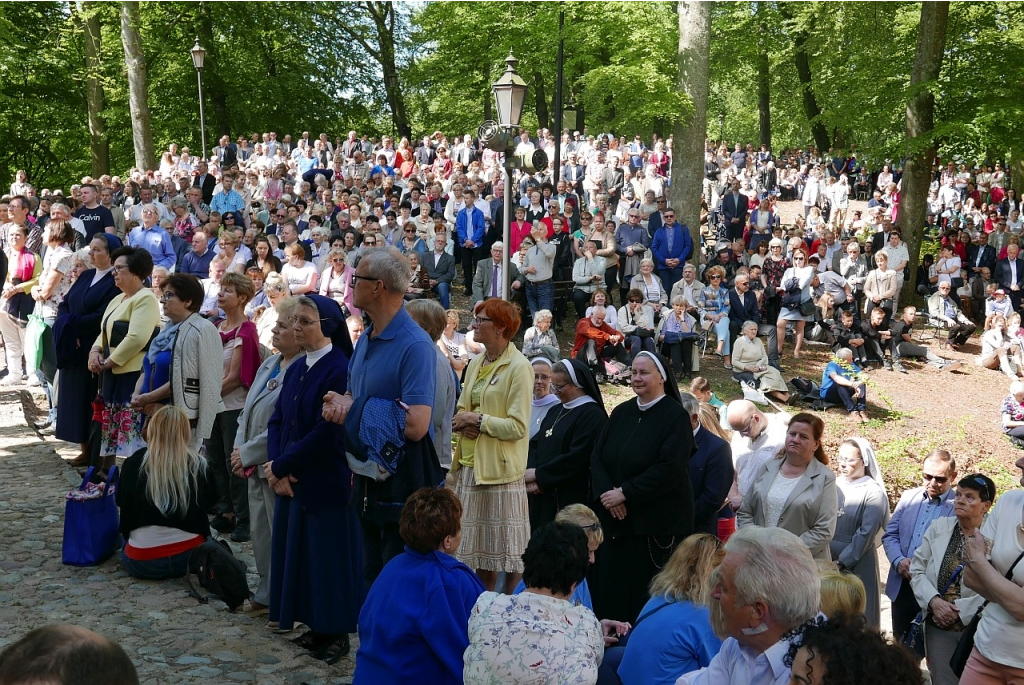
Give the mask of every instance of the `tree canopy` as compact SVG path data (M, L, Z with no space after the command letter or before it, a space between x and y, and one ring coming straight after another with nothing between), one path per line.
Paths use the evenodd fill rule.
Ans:
M473 132L484 118L493 117L490 84L499 76L510 47L519 59L519 71L530 86L523 122L528 127L562 128L553 121L559 11L564 11L564 98L591 131L664 136L692 113L690 99L676 88L677 8L674 2L325 2L171 2L139 2L138 26L147 75L154 150L161 151L172 141L198 150L200 144L196 76L188 51L197 37L208 52L203 74L208 148L223 134L327 132L333 136L354 129L374 135ZM1016 91L1024 76L1024 4L1011 2L952 2L944 58L938 79L909 87L921 6L918 2L713 2L707 134L719 138L719 114L725 139L757 143L765 136L775 149L824 142L840 150L856 149L861 160L903 159L910 152L905 135L905 108L919 88L935 93L934 139L939 154L969 160L1024 158L1024 146L1016 134L1024 114L1024 99ZM0 178L24 167L37 185L62 185L90 172L89 76L98 76L104 97L91 129L108 143L110 172L124 172L134 161L127 67L120 33L120 2L26 2L0 4L0 24L8 38L0 47L0 129L8 143L0 153ZM98 20L98 52L93 63L87 54L87 18Z

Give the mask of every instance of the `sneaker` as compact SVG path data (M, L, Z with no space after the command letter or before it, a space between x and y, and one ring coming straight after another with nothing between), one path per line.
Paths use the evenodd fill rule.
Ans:
M42 385L39 379L38 375L33 373L28 375L28 379L26 383L29 387L39 387Z
M22 381L20 375L8 375L2 379L4 380L0 380L0 387L8 387L22 385Z
M963 362L950 360L943 363L939 370L946 371L955 371L961 368Z
M887 357L886 357L883 362L883 367L887 370L892 371L893 369L893 363L891 359Z
M907 369L903 366L900 360L894 360L892 364L892 368L897 371L905 374L909 373Z

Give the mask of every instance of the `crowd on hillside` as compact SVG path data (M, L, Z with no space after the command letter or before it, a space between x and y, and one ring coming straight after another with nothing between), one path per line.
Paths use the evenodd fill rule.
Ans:
M84 180L67 191L36 190L21 173L4 198L2 333L8 386L38 385L49 399L45 417L27 387L20 393L29 422L82 449L72 464L105 472L124 456L118 493L125 570L144 580L179 577L213 531L252 547L260 580L247 609L270 614L268 628L285 634L307 626L293 642L332 664L350 652L349 634L360 635L354 682L435 682L780 683L812 670L820 682L848 682L832 668L835 639L861 650L853 682L921 682L909 653L878 638L881 587L874 541L881 536L891 568L884 590L894 603L892 633L901 638L922 610L932 682L957 682L947 662L982 598L988 600L963 682L982 683L992 673L1019 675L1023 570L1012 573L1023 503L1015 490L995 502L995 484L982 473L959 478L954 457L939 449L923 460L922 487L904 493L893 513L871 443L855 436L844 441L833 470L822 446L824 423L812 413L765 413L747 399L723 405L699 372L706 347L755 399L796 400L780 372L787 341L798 359L806 337L831 344L836 354L823 370L817 398L869 420L864 372L873 365L904 373L911 358L950 372L958 366L921 344L916 307L900 300L909 257L899 224L899 169L866 172L854 157L708 146L701 227L691 232L668 202L672 141L632 139L563 133L560 165L515 177L509 245L502 244L503 160L467 137L372 142L367 136L223 139L208 158L195 160L172 144L155 170ZM980 362L1016 380L1002 409L1005 432L1024 441L1024 364L1020 332L1019 206L998 164L994 170L936 169L930 219L942 247L914 281L927 300L924 325L960 347L984 321ZM636 396L608 412L600 384L627 383ZM516 151L555 150L551 133L522 131ZM778 218L783 198L800 199L804 210L791 227ZM512 303L499 298L506 250ZM555 334L568 320L574 337L568 354ZM860 194L870 198L866 213L846 211ZM456 287L469 299L468 309L451 308Z

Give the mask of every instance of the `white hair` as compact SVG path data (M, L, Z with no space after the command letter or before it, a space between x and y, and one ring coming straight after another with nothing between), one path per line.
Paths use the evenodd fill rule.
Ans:
M780 528L764 528L756 526L747 526L736 531L725 545L725 552L742 556L744 561L737 565L733 582L736 590L736 605L748 605L760 601L766 604L773 619L786 629L791 629L814 617L818 613L820 602L820 581L818 568L807 546L795 534Z

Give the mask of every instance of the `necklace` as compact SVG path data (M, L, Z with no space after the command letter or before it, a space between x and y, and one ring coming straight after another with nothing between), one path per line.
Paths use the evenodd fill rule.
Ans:
M572 412L572 409L566 409L563 407L558 417L547 431L545 431L545 437L549 438L553 435L554 429L559 421L566 416Z

